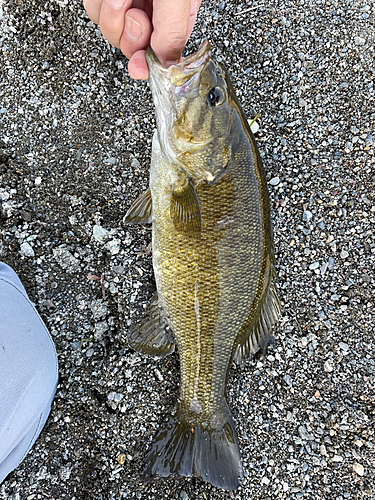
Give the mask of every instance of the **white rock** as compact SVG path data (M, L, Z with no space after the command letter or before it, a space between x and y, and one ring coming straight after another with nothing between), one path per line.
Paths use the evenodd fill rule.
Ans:
M358 45L364 45L366 41L365 38L357 36L355 37L354 38L355 44Z
M98 242L103 243L109 236L109 231L108 231L104 228L98 225L95 225L93 228L93 236Z
M7 192L2 190L0 190L0 201L5 201L9 200L10 196L11 195Z
M121 241L118 239L114 239L110 241L105 245L105 249L106 247L112 255L115 255L119 253L120 251Z
M54 258L58 261L59 265L68 272L72 272L76 271L79 267L79 263L78 259L73 256L67 249L64 244L58 247L53 249L53 254Z
M132 168L138 168L140 165L140 163L138 159L134 157L133 157L131 165Z
M328 372L332 372L334 368L333 367L331 363L327 360L324 364L324 371L330 373Z
M273 186L277 186L280 182L280 178L279 177L276 177L272 178L269 182L269 184Z
M250 126L252 132L253 132L254 135L260 128L257 122L255 121L251 124L251 128ZM251 122L250 120L249 125Z
M364 468L361 464L357 463L356 462L353 466L353 469L359 476L363 476L364 474Z
M26 242L25 242L21 244L20 248L21 254L22 254L27 257L34 257L35 255L34 251L30 244Z
M303 213L303 221L308 221L312 218L313 214L310 211L306 210Z

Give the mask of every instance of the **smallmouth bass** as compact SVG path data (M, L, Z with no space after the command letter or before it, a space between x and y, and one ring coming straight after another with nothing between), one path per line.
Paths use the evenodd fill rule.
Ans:
M179 401L176 412L158 431L144 465L143 476L147 478L175 475L200 477L218 487L230 490L237 489L242 472L238 442L232 416L226 400L226 379L232 360L238 362L266 347L271 338L270 332L279 315L280 308L274 282L275 274L269 200L263 167L254 137L236 97L228 75L212 57L209 43L205 42L196 53L167 69L160 63L150 47L146 54L150 75L150 85L156 110L157 126L153 140L149 188L131 207L125 217L127 223L152 222L152 251L157 293L144 320L129 333L129 345L142 353L164 356L172 352L176 343L179 355L181 376Z

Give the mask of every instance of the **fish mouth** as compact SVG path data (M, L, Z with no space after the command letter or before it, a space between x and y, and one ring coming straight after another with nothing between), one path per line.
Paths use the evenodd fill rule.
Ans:
M150 80L168 80L173 87L182 87L196 75L200 73L211 56L211 46L209 41L204 41L197 52L188 56L182 58L181 61L172 65L167 68L161 63L151 47L146 50L146 58L150 73Z

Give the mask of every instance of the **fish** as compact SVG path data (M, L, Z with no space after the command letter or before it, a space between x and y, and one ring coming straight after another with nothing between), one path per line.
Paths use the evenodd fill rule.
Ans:
M275 283L275 263L268 191L260 154L246 118L238 101L227 72L213 57L210 43L206 40L197 52L165 69L151 48L146 49L146 57L149 69L149 84L155 106L157 127L153 137L149 187L131 206L124 218L125 223L152 223L152 257L157 291L144 318L128 334L129 346L141 353L164 357L177 347L180 366L179 398L176 409L159 428L144 463L142 477L147 480L172 476L198 477L218 488L236 491L243 476L238 440L232 415L226 397L227 376L233 361L239 364L246 358L264 349L273 339L271 331L280 314L280 306Z

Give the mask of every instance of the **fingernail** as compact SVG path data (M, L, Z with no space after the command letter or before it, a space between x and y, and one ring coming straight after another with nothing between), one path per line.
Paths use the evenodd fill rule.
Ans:
M143 34L144 30L144 26L136 21L132 18L127 16L125 19L125 31L128 36L134 40L136 40Z

